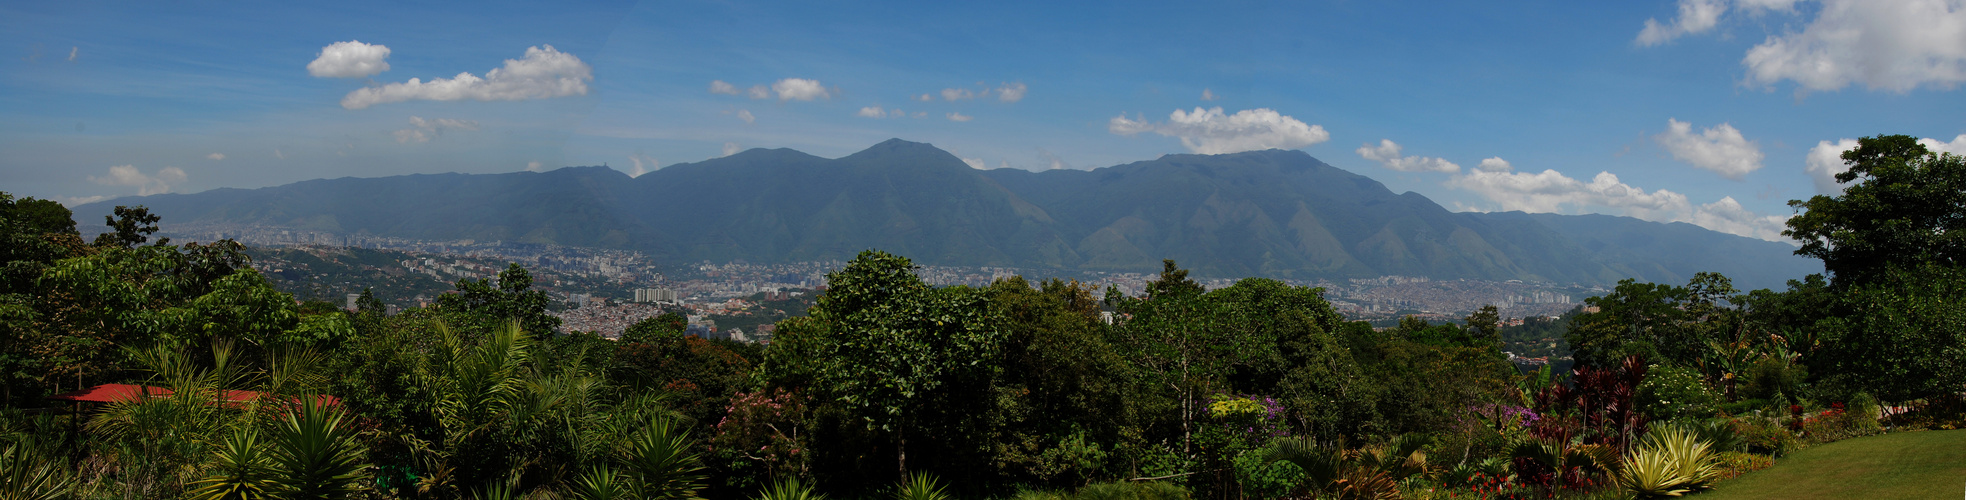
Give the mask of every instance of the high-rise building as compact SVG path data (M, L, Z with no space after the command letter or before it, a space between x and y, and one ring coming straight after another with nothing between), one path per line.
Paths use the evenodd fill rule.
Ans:
M352 311L358 310L358 302L361 294L351 293L346 295L346 309Z

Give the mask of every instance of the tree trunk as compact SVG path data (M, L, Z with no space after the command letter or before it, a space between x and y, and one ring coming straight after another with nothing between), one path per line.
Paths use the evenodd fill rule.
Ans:
M908 477L908 473L906 463L906 424L904 422L897 426L898 446L897 445L898 459L898 468L901 480L905 482Z

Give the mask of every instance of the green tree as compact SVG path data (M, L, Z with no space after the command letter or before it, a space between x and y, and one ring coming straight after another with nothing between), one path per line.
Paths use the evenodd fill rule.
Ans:
M1966 156L1931 153L1913 137L1901 135L1859 138L1858 147L1841 155L1849 170L1836 175L1837 181L1847 185L1840 196L1821 195L1789 203L1800 212L1788 220L1784 234L1803 243L1795 253L1821 259L1836 284L1863 283L1880 277L1891 268L1909 269L1925 262L1945 267L1966 266Z
M951 396L948 391L988 387L983 382L998 365L1003 334L998 328L984 292L966 287L931 288L913 273L914 265L906 258L871 250L862 252L844 268L828 275L829 289L810 311L811 322L795 335L810 335L809 346L815 384L870 429L877 429L895 440L897 469L905 477L908 465L908 437L923 415L932 411L961 411L955 408L937 408L930 403L973 404L976 396Z
M517 320L525 332L542 339L556 334L562 321L547 312L549 299L544 291L531 289L532 281L529 273L516 263L512 263L494 279L460 279L454 284L458 293L441 295L436 304L439 309L464 315L463 319L474 332L482 333L499 327L509 320Z
M105 216L105 221L112 231L99 234L93 244L98 247L109 248L133 248L148 241L150 235L158 231L156 224L161 220L161 216L150 214L148 208L143 206L129 207L119 205L115 207L113 216ZM156 244L161 246L168 243L168 238L161 238Z

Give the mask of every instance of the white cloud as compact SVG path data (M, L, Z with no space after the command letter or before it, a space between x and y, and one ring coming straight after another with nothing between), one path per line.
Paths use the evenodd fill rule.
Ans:
M961 158L961 160L973 169L982 170L988 169L987 163L982 158Z
M442 136L445 130L450 129L473 131L478 130L479 126L477 121L445 118L426 119L413 115L410 119L412 128L397 130L392 133L399 143L421 142L427 142L434 137Z
M1694 134L1690 123L1669 119L1667 131L1654 136L1654 140L1668 151L1675 159L1705 170L1712 171L1733 180L1741 180L1745 174L1761 169L1764 156L1755 143L1746 140L1738 130L1726 123L1702 130L1699 134Z
M934 100L934 97L930 94L925 93L915 97L914 100L925 102L930 102Z
M1002 84L996 89L1000 102L1012 103L1020 101L1025 95L1028 88L1024 83L1019 82Z
M1205 88L1201 95L1201 100L1208 101L1214 101L1220 98L1209 89Z
M974 116L964 115L954 111L947 114L947 118L952 121L961 122L967 122L973 120Z
M1755 214L1730 197L1711 203L1695 206L1682 194L1663 189L1648 192L1642 188L1623 183L1613 173L1601 172L1588 183L1571 178L1553 170L1531 173L1514 172L1507 162L1499 158L1483 160L1481 167L1455 176L1446 182L1447 186L1472 192L1505 210L1550 213L1597 208L1612 209L1625 215L1658 222L1687 222L1720 232L1772 241L1790 241L1780 236L1786 216Z
M544 171L544 166L541 162L537 161L529 161L525 169L527 171L536 172L540 172Z
M373 45L351 40L344 42L337 42L322 48L316 59L309 63L306 67L310 75L317 77L348 78L358 78L371 76L389 70L390 66L386 61L391 49L379 44Z
M887 116L886 110L878 106L868 106L860 109L855 116L871 118L883 118Z
M1804 90L1836 90L1858 83L1870 89L1903 93L1921 85L1949 90L1966 81L1966 2L1955 0L1823 0L1818 16L1800 31L1770 37L1748 51L1742 62L1748 68L1747 83L1771 86L1782 80L1792 80Z
M77 197L61 197L58 201L67 207L73 207L78 205L85 204L108 199L108 196L98 195L97 196Z
M1401 155L1401 146L1388 139L1382 139L1377 147L1365 143L1354 152L1366 159L1377 162L1389 169L1408 172L1428 172L1453 173L1460 171L1460 166L1441 158L1429 157L1410 157Z
M723 144L722 153L722 157L728 157L742 151L741 147L738 143L732 142L727 142Z
M768 99L770 96L770 88L764 85L754 85L747 90L748 96L753 99Z
M1848 170L1848 165L1841 159L1841 154L1858 147L1858 140L1845 138L1835 142L1821 141L1807 153L1805 161L1805 170L1810 176L1820 194L1840 194L1843 190L1843 186L1835 180L1835 175ZM1966 133L1956 137L1950 143L1930 138L1921 138L1916 141L1932 152L1966 155Z
M1142 119L1136 120L1128 119L1122 114L1109 121L1109 133L1128 136L1150 131L1161 135L1180 138L1183 145L1193 152L1203 154L1221 154L1264 149L1294 149L1329 141L1329 134L1320 125L1311 125L1266 108L1239 111L1233 115L1225 115L1220 107L1205 109L1197 107L1191 112L1176 110L1170 114L1169 121L1157 124Z
M928 115L926 111L919 111L914 113L913 118L924 118Z
M787 78L774 83L771 87L781 101L791 100L808 101L816 99L831 99L831 93L819 82L815 80L796 78Z
M1634 41L1641 46L1651 46L1661 44L1683 35L1700 33L1712 30L1717 24L1722 14L1728 9L1724 0L1679 0L1677 17L1669 24L1660 23L1654 18L1645 20L1644 27Z
M215 153L217 152L206 155L206 158L216 161L224 160L227 156L222 153Z
M280 149L276 148L274 152L277 159L284 160L285 157L283 153Z
M732 84L719 80L713 80L710 84L709 91L714 94L738 95L741 91Z
M1790 241L1780 233L1786 228L1785 223L1789 216L1757 214L1747 209L1729 195L1713 203L1701 205L1693 212L1688 222L1716 231L1771 241Z
M645 154L639 152L628 157L633 165L632 171L628 172L630 177L638 177L646 173L654 171L660 168L659 164L656 159Z
M1845 138L1833 143L1827 140L1821 141L1807 153L1804 168L1813 180L1819 194L1838 194L1842 192L1842 188L1835 178L1836 174L1846 171L1848 167L1841 158L1842 153L1856 148L1858 144L1857 140Z
M550 45L527 48L524 59L507 59L502 68L490 70L483 79L466 72L449 79L434 79L426 82L413 78L407 82L360 89L348 94L340 103L346 109L362 109L376 104L398 102L416 99L444 101L470 99L484 101L533 99L585 95L588 89L587 83L593 79L591 67L572 54L560 52Z
M977 97L977 94L967 89L945 88L940 93L943 99L949 101L965 100ZM987 89L982 93L985 95L989 94Z
M67 58L67 61L74 62L79 54L79 46L72 46L71 51Z
M739 109L734 115L747 124L753 124L756 119L754 114L747 110Z
M170 192L171 185L184 183L188 177L182 169L175 167L165 167L157 171L155 175L145 175L132 165L123 165L109 167L109 175L102 177L88 176L89 181L98 184L116 186L136 186L140 196Z

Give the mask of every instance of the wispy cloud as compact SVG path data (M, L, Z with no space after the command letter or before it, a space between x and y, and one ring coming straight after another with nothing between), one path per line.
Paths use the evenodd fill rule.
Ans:
M158 170L155 174L146 175L132 165L111 166L107 176L87 176L88 180L93 183L112 186L132 186L138 188L138 195L143 196L170 192L172 185L180 184L189 179L186 172L179 168L168 166Z

